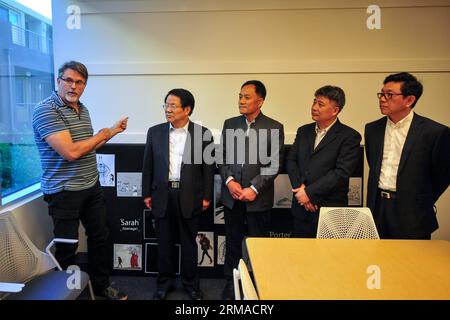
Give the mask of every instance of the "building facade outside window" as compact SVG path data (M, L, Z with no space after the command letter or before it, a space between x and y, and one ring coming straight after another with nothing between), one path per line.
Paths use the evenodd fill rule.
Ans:
M0 0L0 162L1 201L3 205L17 198L32 186L40 182L41 169L39 157L33 136L32 121L33 108L40 101L49 96L54 88L54 74L52 36L52 25L50 19L12 0Z

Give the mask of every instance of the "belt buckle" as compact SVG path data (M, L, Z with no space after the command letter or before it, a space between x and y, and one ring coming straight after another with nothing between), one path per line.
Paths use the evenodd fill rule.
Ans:
M178 189L180 185L180 182L178 181L171 181L171 188L176 189Z
M387 199L390 199L391 198L390 193L385 191L381 191L381 196Z

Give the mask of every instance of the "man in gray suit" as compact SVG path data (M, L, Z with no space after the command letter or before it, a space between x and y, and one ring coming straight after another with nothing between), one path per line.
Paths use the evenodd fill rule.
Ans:
M247 225L248 236L257 237L267 236L267 227L270 221L270 211L273 205L274 195L274 181L278 173L281 162L284 139L284 130L282 124L264 115L261 110L266 94L266 89L262 82L253 80L243 83L239 96L239 110L242 115L225 120L223 128L218 163L223 182L222 187L222 201L224 205L225 228L226 234L226 251L224 271L227 282L222 295L223 299L232 299L234 295L232 278L234 268L238 267L238 262L242 255L241 244L245 234L245 221Z

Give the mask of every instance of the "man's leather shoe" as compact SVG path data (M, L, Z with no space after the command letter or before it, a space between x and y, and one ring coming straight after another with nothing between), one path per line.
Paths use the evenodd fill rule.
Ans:
M192 300L203 300L203 295L201 291L199 290L193 290L189 292L188 291L189 296L191 299Z
M225 300L233 300L235 299L234 294L234 286L232 281L228 280L224 289L222 293L222 299Z
M172 286L167 287L169 288L157 288L153 296L153 300L164 300L167 298L167 294L173 290L175 288Z
M167 291L165 290L158 290L154 293L153 298L153 300L165 300L167 296Z
M191 295L191 300L203 300L203 293L199 290L193 290L192 292L191 290L190 297Z
M110 300L128 300L128 298L127 294L124 293L115 288L111 285L110 285L95 296L100 297L103 299Z

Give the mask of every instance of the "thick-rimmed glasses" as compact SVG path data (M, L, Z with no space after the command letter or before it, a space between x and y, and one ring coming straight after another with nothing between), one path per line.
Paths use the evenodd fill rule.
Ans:
M388 93L380 92L378 93L377 94L378 99L381 99L383 97L387 100L391 99L394 97L392 96L402 95L404 94L392 93Z
M170 110L168 109L174 110L178 108L179 108L179 106L172 104L163 104L162 107L165 110Z
M74 84L79 87L82 86L84 86L86 83L84 81L80 80L76 80L76 81L71 78L64 78L60 77L59 79L63 80L66 83L70 86L72 86Z

